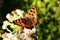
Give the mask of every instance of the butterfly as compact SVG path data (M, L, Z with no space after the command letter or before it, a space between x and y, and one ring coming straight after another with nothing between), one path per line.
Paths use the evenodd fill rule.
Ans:
M29 29L35 27L33 26L37 25L38 21L38 15L37 17L38 11L37 7L33 7L24 17L17 20L14 20L13 23L20 26L24 27L29 28Z

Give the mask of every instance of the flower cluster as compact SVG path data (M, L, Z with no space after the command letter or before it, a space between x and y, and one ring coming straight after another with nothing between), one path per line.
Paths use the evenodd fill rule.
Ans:
M14 24L13 21L24 17L23 16L24 11L17 9L13 11L12 10L11 15L9 12L6 16L6 17L8 20L9 21L6 20L3 22L2 29L6 29L9 33L6 32L3 34L2 35L3 40L36 40L37 37L35 33L36 33L36 28L35 27L31 29L28 29L24 27L23 29L21 26L19 26ZM14 30L12 31L11 31L7 28L10 27ZM9 25L9 26L8 27L8 25ZM22 33L22 31L23 31L23 32Z
M24 28L23 32L25 32L21 34L20 37L22 40L36 40L36 35L33 39L33 37L35 34L33 33L36 33L36 29L34 27L31 31L31 29ZM33 34L34 34L34 35L33 36Z

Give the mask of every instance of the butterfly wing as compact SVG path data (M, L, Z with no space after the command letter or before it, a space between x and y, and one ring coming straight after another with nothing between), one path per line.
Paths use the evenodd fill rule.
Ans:
M38 22L38 18L37 15L38 11L37 7L33 7L27 15L27 17L31 19L33 16L33 22L35 26Z
M33 28L34 27L33 24L36 25L38 22L37 12L37 8L35 7L33 7L30 11L30 13L29 11L27 15L26 13L26 16L22 18L15 21L14 22L15 24L28 28Z

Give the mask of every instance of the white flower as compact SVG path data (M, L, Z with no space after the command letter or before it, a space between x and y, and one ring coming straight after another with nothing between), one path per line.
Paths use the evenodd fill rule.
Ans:
M15 11L12 11L11 13L13 16L13 20L17 20L19 16L18 15Z
M8 33L5 35L9 38L12 38L14 35L10 33Z
M29 34L23 33L20 35L21 40L32 40L35 39L30 36L27 35Z
M8 13L6 17L7 19L10 18L10 14Z
M27 38L27 34L26 33L22 33L20 36L21 39L23 40Z
M25 33L20 34L20 38L23 40L26 40L24 39L28 40L29 39L30 40L31 39L30 36L31 36L30 33L31 30L26 28L24 28L23 32Z
M7 25L2 25L2 29L7 29Z
M30 33L31 29L24 28L23 32L24 30L24 33Z
M7 20L3 22L3 24L8 25L11 23L7 21Z
M24 11L17 9L16 10L17 14L21 17L23 17L23 15Z
M7 19L11 22L13 22L13 17L9 12L6 16Z
M35 33L36 33L36 31L35 27L32 29L30 29L24 28L23 32L25 32L20 35L20 36L23 40L24 37L26 40L32 40L31 35Z
M4 21L2 27L2 29L7 29L7 26L11 24L7 21Z
M26 40L32 40L32 38L26 38Z
M17 40L17 36L15 32L15 34L10 33L6 33L6 38L3 38L3 40Z
M32 34L36 32L35 26L32 30L30 29L24 28L23 32L24 30L24 33L28 33Z
M6 16L7 20L8 19L10 18L10 14L8 13Z
M8 40L8 38L4 38L3 40Z
M14 40L18 40L18 38L19 37L15 36L11 38Z
M10 22L13 22L14 20L20 19L21 17L23 17L23 13L25 12L21 10L17 9L16 10L11 12L11 14L9 13L6 15L6 17ZM11 15L12 14L12 15Z
M32 33L36 33L36 28L34 27L31 32Z

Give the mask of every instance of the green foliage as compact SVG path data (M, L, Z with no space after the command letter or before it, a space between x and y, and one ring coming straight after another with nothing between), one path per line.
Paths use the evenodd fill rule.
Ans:
M6 15L5 15L6 13L11 12L13 9L19 8L20 9L24 10L26 13L30 8L32 8L33 6L37 6L39 10L38 12L38 16L39 16L39 22L38 25L36 26L36 29L37 29L37 33L36 33L38 37L38 40L60 40L60 13L59 10L60 10L60 7L59 7L57 2L58 2L58 0L8 0L3 4L3 9L1 10L4 15L4 16L0 16L0 20L3 20L1 19L3 17L5 18ZM1 15L1 12L0 12ZM4 14L5 13L5 14Z

